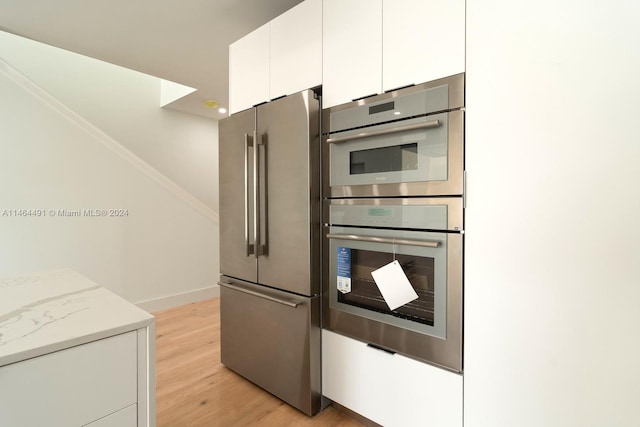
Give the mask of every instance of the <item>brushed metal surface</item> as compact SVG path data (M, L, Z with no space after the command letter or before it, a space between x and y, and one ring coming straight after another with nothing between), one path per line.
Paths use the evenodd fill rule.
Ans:
M253 138L250 144L248 134L244 132L244 153L245 165L244 169L245 193L244 197L245 203L244 213L245 213L244 219L245 243L246 249L245 254L247 257L253 254L253 247L250 243L251 230L249 206L250 206L250 199L252 192L249 180L249 147L253 145Z
M429 241L405 239L386 238L366 236L362 236L353 234L332 234L330 233L325 236L329 239L351 240L356 241L391 244L406 245L424 247L437 248L441 243L437 241Z
M326 140L327 143L338 143L353 140L367 138L375 136L385 135L395 133L397 133L410 130L425 129L437 127L441 124L439 120L434 120L428 122L401 126L375 131L359 133L354 135L350 135L342 137L333 137Z
M324 263L327 276L323 285L323 327L365 342L374 344L410 357L457 372L463 372L462 355L462 305L463 286L462 282L463 266L463 235L450 233L447 240L446 329L446 339L432 336L349 313L336 309L330 309L328 275L333 273L329 271L328 261Z
M455 109L464 107L465 85L465 73L458 74L424 83L394 90L378 95L328 108L323 111L323 114L340 111L364 105L375 103L386 100L392 100L397 97L413 93L417 91L433 88L444 85L448 85L448 109ZM326 122L327 127L322 129L329 129L330 124ZM328 121L328 116L324 119Z
M303 295L319 294L320 209L320 173L319 102L311 91L304 91L257 107L257 130L262 136L262 144L259 149L260 167L265 171L260 177L260 192L266 196L260 199L260 217L262 233L258 239L269 242L265 254L258 260L258 279L261 284Z
M331 206L397 207L430 206L446 205L447 228L461 233L446 233L445 259L446 277L445 328L446 332L442 337L432 336L426 331L413 330L344 311L334 307L330 296L336 292L331 292L330 285L336 281L331 279L335 272L330 271L335 262L330 257L334 255L330 250L330 240L325 236L323 258L323 327L348 336L457 372L463 372L462 352L463 348L462 312L463 300L463 240L464 220L463 201L461 197L446 197L426 198L391 198L331 199L325 200L323 218L330 218L329 211ZM366 236L386 237L392 230L379 230L368 226ZM354 225L345 217L333 224ZM324 235L332 233L328 223L323 229ZM367 243L371 250L375 250L376 243ZM411 223L414 231L421 228L417 224ZM401 216L405 218L410 213L404 212ZM425 232L425 239L433 233ZM379 250L384 247L384 243L380 243ZM401 238L399 232L396 237Z
M251 135L255 128L255 109L250 109L219 121L219 158L221 159L219 167L220 241L220 268L222 273L254 282L257 281L257 269L256 258L247 255L247 242L251 247L253 243L252 236L246 236L247 230L247 224L253 224L253 217L252 168L247 166L252 163L254 148L250 149L254 144L243 138L245 134Z
M464 195L464 125L465 73L455 75L413 86L392 91L365 99L336 106L323 110L322 115L322 138L324 142L337 137L331 135L331 114L370 104L393 100L398 97L409 95L422 90L436 88L443 85L447 85L448 95L448 110L454 110L448 113L447 134L448 155L447 164L447 181L402 182L378 184L374 182L366 185L339 185L331 186L329 178L330 174L329 147L324 148L323 174L325 175L322 190L324 197L387 197L420 196L453 196ZM427 113L437 113L429 111Z
M464 221L463 200L459 197L446 197L428 198L422 197L420 198L369 198L347 199L326 199L323 208L323 217L328 224L330 218L329 207L333 205L378 206L418 206L422 205L427 206L434 206L447 205L447 230L454 231L460 231L464 230ZM356 224L347 224L351 226Z
M394 197L417 196L442 196L463 195L464 187L464 112L460 110L448 112L447 143L447 180L441 181L401 182L396 183L357 185L332 186L324 192L332 197Z
M310 89L233 115L220 121L219 129L220 141L220 266L222 274L244 280L303 295L317 295L320 291L320 154L320 104ZM245 195L243 202L238 196Z
M230 284L232 283L218 282L218 285L225 287L254 296L262 298L267 300L285 305L294 308L295 308L301 303L289 299L285 299L276 297L263 293L254 291L246 287Z
M309 415L317 413L321 408L320 317L320 296L302 297L268 288L231 279L223 276L221 290L221 360L223 364L281 399ZM296 308L272 300L277 299L295 302ZM250 291L249 293L223 285L228 281L235 287ZM263 293L265 297L254 295Z

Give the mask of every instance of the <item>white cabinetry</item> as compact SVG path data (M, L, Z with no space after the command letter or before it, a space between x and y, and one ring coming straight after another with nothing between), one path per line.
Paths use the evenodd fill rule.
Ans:
M269 100L320 85L322 80L322 0L306 0L268 23L230 45L229 50L229 112L233 114Z
M114 413L137 403L137 336L136 331L101 340L5 366L0 367L0 426L80 426ZM133 422L122 426L137 426L137 417L133 417Z
M345 103L357 98L381 92L382 76L382 0L323 0L323 45L322 49L323 61L322 65L323 87L323 108Z
M155 427L155 325L153 316L73 271L65 269L47 272L0 278L0 426L23 427L57 426L136 427Z
M323 9L323 109L356 99L413 84L417 84L460 73L465 71L465 0L438 1L434 0L324 0Z
M442 427L461 427L463 410L463 389L462 376L397 354L393 355L370 347L359 341L328 331L324 329L322 362L323 382L323 395L373 421L386 427L416 425L430 425Z
M114 427L137 426L137 420L136 422L137 412L137 405L134 404L128 407L117 412L86 425L86 427Z
M229 50L229 112L233 113L244 110L269 99L269 94L270 24L267 23L230 45Z
M465 0L383 0L383 40L382 47L383 69L383 90L386 91L411 84L417 84L460 73L465 72Z
M270 99L299 92L299 91L318 86L322 83L322 0L307 0L271 21L270 80Z

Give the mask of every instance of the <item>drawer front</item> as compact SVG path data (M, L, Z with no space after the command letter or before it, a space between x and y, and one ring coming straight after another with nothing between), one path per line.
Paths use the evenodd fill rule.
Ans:
M223 364L276 396L309 415L315 414L320 408L320 352L319 297L302 297L253 285L221 284L221 359Z
M107 416L89 424L83 427L137 427L137 405L134 404L115 413Z
M364 343L324 329L322 334L323 344L323 395L345 407L375 422L387 427L429 425L447 427L462 427L463 399L463 384L462 376L397 354L391 354L368 346Z
M137 397L137 335L135 331L5 366L0 368L0 425L20 427L57 426L81 426L107 416L136 403Z

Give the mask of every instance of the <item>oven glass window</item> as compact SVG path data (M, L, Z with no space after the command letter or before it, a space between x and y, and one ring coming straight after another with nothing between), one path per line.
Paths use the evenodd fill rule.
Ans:
M378 252L356 249L351 249L350 260L350 267L351 283L350 292L344 293L338 291L338 302L375 311L433 326L434 322L434 258L398 254L394 257L400 264L411 284L418 295L418 299L412 301L392 311L390 310L371 275L371 272L387 264L393 260L393 255L389 253Z
M350 175L374 173L402 171L418 169L418 143L407 144L371 149L350 152Z

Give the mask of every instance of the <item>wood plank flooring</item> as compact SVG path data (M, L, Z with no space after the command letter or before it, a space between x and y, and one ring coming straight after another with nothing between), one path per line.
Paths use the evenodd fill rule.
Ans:
M155 313L156 321L157 427L179 427L284 426L298 427L311 426L362 426L357 422L330 406L315 417L309 417L288 405L226 368L220 363L219 332L219 299L216 298Z

